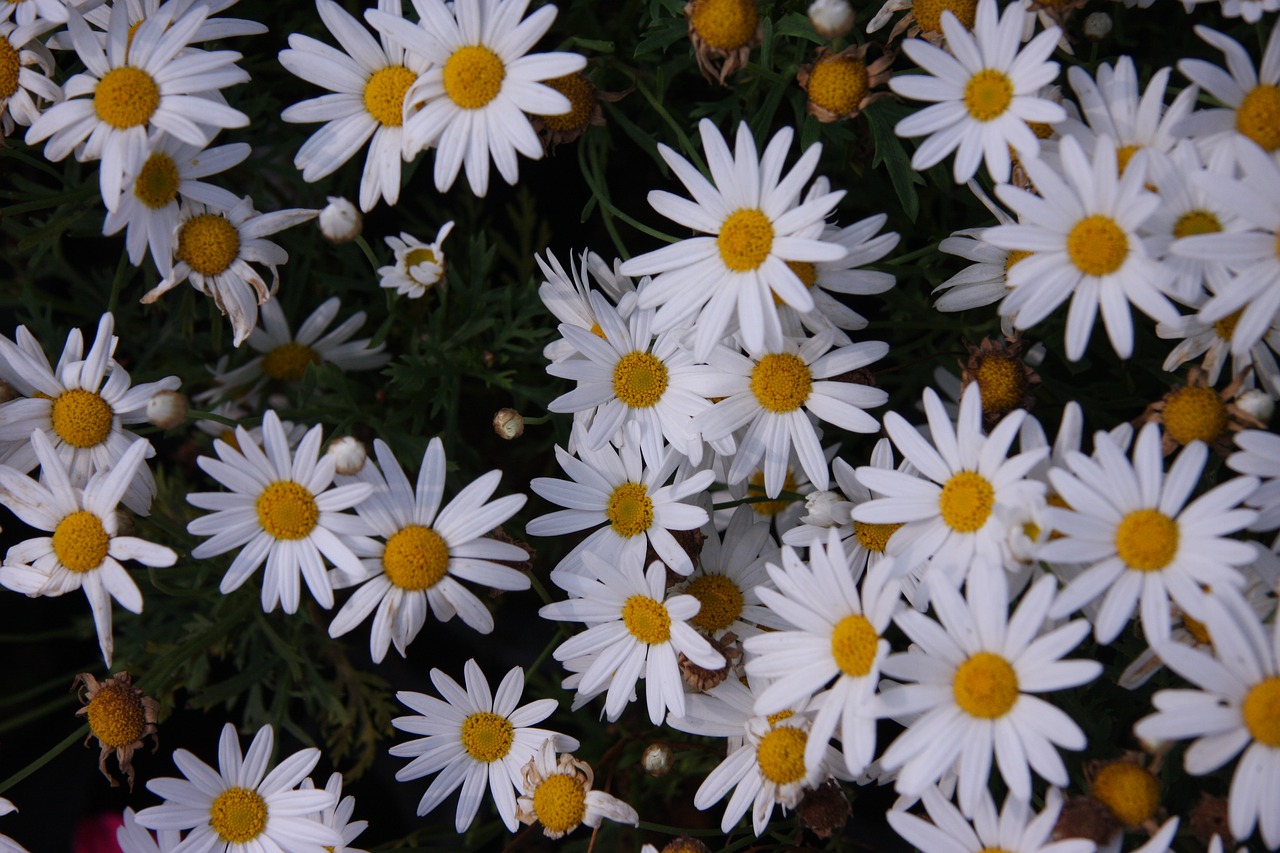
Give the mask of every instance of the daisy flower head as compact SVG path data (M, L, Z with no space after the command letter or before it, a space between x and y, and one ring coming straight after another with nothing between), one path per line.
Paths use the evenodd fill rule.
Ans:
M1280 27L1273 24L1259 65L1255 65L1247 50L1238 42L1215 30L1199 25L1193 29L1200 38L1223 53L1227 71L1207 61L1189 58L1180 60L1176 66L1182 74L1221 103L1224 107L1198 110L1186 119L1181 130L1201 142L1209 145L1236 137L1245 137L1270 154L1280 148L1280 68Z
M25 137L29 146L46 140L45 157L59 162L74 150L80 161L102 160L99 175L101 195L108 210L116 210L124 184L124 175L136 173L147 159L149 135L155 130L163 130L189 144L203 148L217 129L245 127L249 117L209 94L250 79L247 73L233 64L242 56L234 51L198 51L187 47L211 11L205 4L198 4L176 17L174 7L164 6L133 30L128 19L128 3L115 3L112 9L105 46L98 40L79 12L68 7L67 23L75 49L86 70L66 81L66 100L48 109L32 124Z
M1120 177L1115 143L1108 137L1099 137L1090 161L1076 139L1064 136L1060 146L1061 174L1038 159L1023 163L1039 196L1005 183L996 188L997 197L1019 217L1019 224L997 226L984 231L984 240L1007 250L1033 253L1008 269L1008 282L1013 290L1000 305L1000 314L1013 316L1013 325L1020 331L1038 324L1070 296L1065 339L1068 360L1081 359L1099 309L1114 351L1123 359L1132 356L1134 335L1130 303L1158 322L1175 323L1180 315L1165 294L1170 286L1171 272L1155 260L1139 231L1160 205L1159 197L1145 189L1146 171L1143 160L1132 161Z
M580 746L574 738L533 726L549 717L559 704L553 699L540 699L518 707L524 688L524 670L517 666L506 673L495 694L473 658L464 665L465 688L437 668L430 671L431 681L443 699L408 691L399 691L396 698L416 714L395 718L391 724L399 730L422 737L392 746L390 754L413 759L396 773L397 781L406 781L437 773L418 804L417 815L425 816L461 785L455 821L456 832L462 833L473 823L486 786L506 827L513 832L518 828L516 794L522 779L522 771L546 740L552 740L555 749L572 752Z
M593 284L604 293L623 319L628 318L634 306L635 286L629 277L618 274L607 265L602 257L588 250L581 253L576 264L571 259L569 272L549 250L545 260L540 256L534 256L545 279L539 286L539 296L546 308L561 322L594 332L600 328L590 298ZM574 355L577 351L567 340L561 339L548 344L542 353L548 361L557 362ZM622 261L615 261L616 267Z
M279 603L290 615L299 608L299 574L318 603L326 609L333 607L333 588L321 555L349 576L361 577L365 570L344 537L368 533L366 522L344 511L368 498L374 487L364 482L333 486L336 460L327 454L320 458L321 426L312 427L294 451L290 450L277 413L269 409L263 419L264 452L243 427L236 427L236 448L218 439L213 443L217 458L200 456L196 463L207 474L233 491L192 493L186 497L192 506L214 511L190 522L187 529L194 535L212 537L191 551L194 558L203 559L241 548L221 581L220 590L225 595L240 587L266 561L261 597L263 609L270 613Z
M543 157L543 148L526 114L561 115L571 111L570 100L542 82L584 69L586 58L573 53L553 52L525 55L550 29L558 10L549 4L522 19L528 0L458 0L447 6L443 0L419 0L414 6L422 17L418 26L379 9L366 11L366 20L427 67L405 94L404 142L409 153L435 146L434 180L440 193L449 190L465 162L467 180L474 194L483 198L488 186L491 159L506 183L514 185L518 178L517 152L533 160Z
M904 683L880 693L882 713L897 718L919 714L879 758L884 769L897 772L896 790L907 796L919 796L953 766L957 770L960 811L974 816L987 792L993 760L1012 796L1027 803L1032 795L1031 769L1053 785L1064 786L1069 782L1065 767L1054 746L1080 751L1086 744L1085 734L1067 714L1034 694L1076 687L1097 678L1103 667L1095 661L1059 659L1083 639L1090 627L1080 619L1042 633L1054 596L1057 580L1047 575L1032 585L1009 616L1007 579L1003 571L980 571L969 574L964 599L949 581L934 574L926 578L940 623L912 609L900 610L894 621L915 644L909 651L889 656L882 664L883 673Z
M173 751L174 762L186 778L166 777L151 779L146 788L166 801L161 805L147 808L137 813L137 824L153 830L189 830L181 847L222 853L248 853L276 848L286 853L307 853L342 844L338 832L311 817L334 804L334 795L328 791L297 788L321 757L320 749L308 748L294 753L268 772L274 738L272 726L264 725L254 737L247 752L242 754L235 726L227 722L219 740L219 765L217 771L183 748Z
M760 588L772 586L765 562L778 559L778 548L770 532L770 525L746 504L736 507L724 532L716 532L713 521L703 526L704 540L697 567L689 577L687 584L673 590L694 596L701 606L689 624L718 640L730 632L739 640L760 633L761 628L777 629L786 624L763 603L759 595Z
M360 186L359 205L366 213L383 197L389 205L397 204L401 182L401 161L411 159L404 132L404 96L430 64L425 58L408 51L384 32L376 42L365 27L333 0L316 0L317 12L342 49L336 49L306 35L290 34L289 47L278 54L281 65L297 76L332 92L285 108L281 116L284 121L300 123L325 122L324 126L306 141L293 160L307 182L314 182L334 172L371 139ZM378 11L397 19L403 14L399 0L379 0Z
M128 26L134 28L149 17L154 16L164 6L166 15L179 16L198 3L209 7L209 14L189 41L196 42L216 41L225 39L266 33L269 28L257 21L216 17L213 16L235 4L239 0L133 0L128 3ZM100 4L98 0L77 0L73 3L57 0L58 4L65 6L74 5L81 10L85 21L100 31L95 33L103 44L107 43L111 17L114 4ZM55 43L51 46L68 49L74 47L70 43L62 44ZM37 6L43 6L48 0L35 0ZM65 8L61 15L61 20L66 22Z
M925 853L983 853L994 849L1008 853L1093 853L1096 846L1093 841L1080 838L1053 840L1055 827L1063 806L1063 797L1059 788L1050 788L1042 811L1035 813L1028 802L1008 794L998 814L989 792L981 795L971 823L935 786L928 786L921 797L930 822L905 811L893 809L886 814L889 824L903 839Z
M1239 568L1256 560L1252 544L1227 537L1251 524L1257 514L1239 505L1259 484L1254 477L1230 479L1187 503L1203 472L1209 448L1198 440L1182 448L1166 475L1164 471L1160 427L1150 422L1139 431L1130 462L1109 434L1099 432L1095 437L1094 459L1077 452L1066 455L1067 469L1050 469L1049 478L1068 508L1050 506L1045 512L1049 527L1061 535L1041 548L1042 559L1086 563L1090 566L1064 588L1050 614L1060 619L1106 593L1095 623L1095 637L1103 644L1114 641L1139 604L1143 630L1150 644L1167 639L1171 622L1170 597L1183 610L1199 620L1205 595L1201 588L1227 586L1240 590L1245 580Z
M333 772L327 780L324 791L332 797L332 803L321 811L312 815L311 819L320 823L338 833L341 839L340 843L333 847L330 853L368 853L349 845L367 828L368 822L364 820L351 821L355 806L355 800L353 796L342 797L343 778L341 773ZM308 778L301 783L301 790L314 790L316 785Z
M68 469L45 432L36 429L30 440L42 470L40 483L12 468L0 464L0 493L6 506L34 529L50 532L51 536L28 539L9 548L0 571L0 585L31 596L55 596L83 588L92 610L101 652L109 667L113 652L111 598L134 614L143 611L142 592L118 561L131 560L153 567L171 567L178 557L172 549L135 537L121 535L117 507L150 445L137 441L124 452L111 470L95 473L82 488L73 485Z
M696 236L635 257L620 265L622 274L656 276L638 299L639 308L657 307L655 331L692 326L695 360L704 361L727 332L739 330L748 349L781 346L783 336L775 299L803 313L814 310L814 300L800 277L787 263L835 262L847 256L846 246L821 240L824 218L833 210L845 191L830 192L800 203L802 190L814 173L821 151L821 144L810 145L793 168L783 176L783 165L794 135L792 128L782 128L769 142L761 156L746 122L739 125L733 154L712 121L704 118L698 125L712 180L708 181L686 160L664 144L657 147L662 157L693 197L692 201L659 190L649 192L648 201L661 215L707 236Z
M362 559L363 573L353 577L337 572L334 585L362 584L337 614L329 628L330 636L342 636L374 613L369 649L374 662L380 662L392 642L402 657L422 627L428 611L444 622L457 614L470 627L483 634L493 631L494 620L484 603L460 581L465 580L496 589L521 591L530 587L528 576L495 560L524 562L529 556L521 547L485 536L522 508L526 498L519 493L490 501L502 472L494 470L479 478L442 507L446 466L443 445L438 437L429 441L414 488L387 444L375 439L374 449L380 470L367 463L356 477L341 477L341 483L367 483L373 491L355 510L380 540L361 540L357 549Z
M1056 27L1044 31L1019 50L1027 11L1019 4L1011 4L1000 14L995 0L978 0L973 31L968 31L954 15L943 11L940 22L951 53L917 38L903 42L904 53L928 73L924 75L895 75L888 85L898 95L934 104L898 122L894 132L903 137L929 135L912 156L912 167L924 171L956 150L953 174L958 185L970 180L984 160L993 180L1008 181L1012 163L1011 149L1021 158L1036 157L1040 143L1028 122L1051 124L1067 118L1062 105L1038 96L1037 90L1057 78L1059 63L1048 61L1061 33Z
M446 257L441 245L454 228L454 221L448 221L440 228L433 243L426 244L406 232L401 232L399 238L390 235L384 239L394 253L395 264L377 269L381 287L395 290L399 294L414 299L421 298L429 290L444 279L446 268Z
M541 824L545 837L559 839L583 824L596 829L604 819L636 826L640 818L633 807L603 791L593 790L594 775L590 766L568 754L557 755L555 741L548 738L522 770L521 795L517 800L517 819L526 825Z
M42 103L53 104L62 100L63 91L51 78L55 70L54 57L38 38L57 24L39 19L31 21L15 23L0 16L0 138L10 136L16 125L29 126L38 119L42 111Z

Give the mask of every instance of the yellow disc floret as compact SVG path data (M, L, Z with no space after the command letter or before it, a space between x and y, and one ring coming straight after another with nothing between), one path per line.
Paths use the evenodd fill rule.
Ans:
M939 499L940 512L943 520L951 529L961 533L972 533L982 528L990 517L995 501L994 488L988 480L976 472L962 471L953 475L943 487Z
M619 359L613 371L613 389L616 397L630 408L648 408L657 404L662 398L668 386L668 369L659 358L648 352L632 351Z
M851 614L844 617L835 625L832 635L831 644L832 654L836 663L845 675L853 677L864 676L871 672L877 653L880 637L871 624L863 615Z
M815 285L817 277L817 270L815 264L810 262L798 261L784 261L785 265L792 271L807 288L811 288Z
M1115 221L1106 215L1096 214L1080 220L1072 227L1067 239L1067 253L1073 264L1086 275L1095 276L1109 275L1120 269L1128 255L1128 237Z
M1119 821L1127 827L1138 827L1155 817L1159 803L1159 782L1151 772L1131 761L1119 760L1105 765L1097 774L1093 782L1090 793L1093 798L1104 804Z
M585 816L586 808L586 792L580 779L574 775L559 773L549 776L536 786L533 797L533 810L539 822L548 830L559 835L570 832L580 824Z
M318 524L319 512L313 494L299 483L283 480L271 483L264 489L255 502L255 507L259 521L264 531L277 540L297 540L307 537Z
M785 413L800 408L809 398L812 388L812 375L808 365L792 353L769 353L762 357L751 373L750 388L761 407L774 413Z
M764 485L764 474L763 470L758 470L748 479L748 497L755 499L749 504L755 513L764 517L771 517L785 510L793 501L787 499L767 500L757 500L767 494ZM794 472L788 467L781 491L794 493L796 485Z
M970 116L978 122L987 122L997 119L1005 113L1011 105L1014 94L1013 83L1007 75L1000 71L988 68L977 71L964 86L964 102Z
M772 730L762 738L757 748L757 760L762 774L770 781L778 785L787 785L802 781L806 777L804 754L807 741L807 732L791 726L782 726Z
M758 25L758 12L755 0L694 0L689 15L690 25L706 43L715 48L726 51L735 50L749 43L755 35Z
M825 57L816 63L810 73L808 84L808 96L812 103L828 112L843 116L853 113L866 95L868 86L868 74L864 63L852 57L838 55Z
M762 211L754 208L744 208L736 211L726 218L717 237L717 244L722 261L728 269L738 272L747 272L757 269L766 259L772 250L774 234L772 222Z
M622 611L623 623L630 633L640 641L650 645L664 643L670 639L671 620L665 604L661 602L643 595L632 595L625 602Z
M161 151L157 151L149 156L135 180L133 190L135 197L151 210L158 210L172 203L177 196L181 179L174 161L169 155Z
M450 557L447 543L437 532L427 526L409 525L400 530L387 541L382 558L383 568L388 580L395 586L405 590L418 591L431 588L446 576Z
M1280 748L1280 676L1273 676L1254 685L1246 695L1241 707L1242 715L1245 725L1254 740L1273 749Z
M589 126L597 101L595 86L582 73L574 73L544 81L543 84L563 94L570 101L570 109L567 113L556 115L541 115L540 117L546 126L552 130L564 133L580 132Z
M744 604L744 596L738 585L728 577L721 575L704 575L696 578L689 584L686 593L698 599L701 604L700 611L689 620L695 626L709 632L716 632L726 629L741 616Z
M1197 386L1187 386L1173 392L1166 398L1162 417L1166 433L1180 445L1185 445L1194 440L1198 440L1208 443L1215 441L1227 430L1228 413L1225 405L1212 388Z
M869 551L883 553L891 536L904 525L900 523L873 523L854 521L854 533L860 545Z
M1236 130L1269 152L1280 148L1280 87L1268 84L1261 84L1246 93L1236 112L1235 121Z
M307 365L320 363L321 359L318 353L310 347L296 342L288 342L272 349L263 358L261 367L264 374L273 379L294 382L300 381L304 376Z
M490 763L504 758L510 751L514 738L514 727L507 718L491 712L476 712L469 715L463 722L460 732L461 743L468 754L482 763Z
M258 837L266 828L268 816L268 809L265 800L257 791L238 787L230 787L214 798L210 810L210 825L224 842L242 844Z
M501 59L490 49L482 45L473 45L460 48L453 53L446 62L443 71L443 83L446 93L455 104L464 109L479 109L491 102L500 93L505 77L505 67Z
M81 509L63 518L55 528L52 538L52 548L60 563L69 570L76 573L82 573L97 569L108 555L110 540L98 515Z
M1129 512L1117 526L1115 537L1117 554L1130 569L1141 571L1159 571L1166 567L1176 556L1179 542L1179 529L1177 523L1166 515L1156 509L1142 509Z
M983 719L996 719L1002 717L1012 709L1019 695L1017 674L1007 660L1000 655L988 652L979 652L960 664L956 671L953 682L953 694L958 706L971 716Z
M363 100L366 110L380 125L390 127L402 126L405 95L417 78L417 74L402 66L396 65L383 68L373 73L366 82L363 92Z
M1243 308L1215 322L1214 325L1215 332L1220 339L1228 342L1232 339L1236 327L1242 314L1244 309Z
M944 11L951 11L965 28L972 29L975 21L977 0L915 0L912 5L912 10L916 20L922 31L929 33L941 33L941 16Z
M78 448L89 448L101 444L110 434L115 415L109 404L99 394L83 389L76 388L65 391L52 401L50 414L52 429L64 442Z
M1181 238L1200 234L1217 233L1222 231L1222 224L1216 215L1206 210L1198 209L1185 212L1176 220L1173 230L1174 238Z
M1028 385L1026 374L1020 361L1007 355L989 354L981 357L976 368L973 372L981 394L983 412L989 414L1003 414L1020 406Z
M0 36L0 101L7 99L18 91L21 64L17 51L6 37Z
M1117 168L1119 176L1123 176L1128 165L1132 158L1136 154L1142 149L1142 145L1125 145L1116 148Z
M203 276L219 275L227 270L239 255L241 241L237 228L223 216L211 212L194 216L184 223L178 230L176 256L195 272Z
M87 707L87 714L92 734L106 747L117 748L130 746L141 738L146 727L145 712L140 696L131 686L108 680L102 684Z
M609 499L605 511L614 531L620 536L627 538L642 534L651 527L654 517L652 499L649 497L647 487L640 483L628 482L615 487Z
M1010 250L1007 255L1004 266L1006 275L1013 266L1033 254L1032 252L1021 250Z
M101 121L117 129L127 129L148 123L160 105L160 90L154 79L146 71L128 66L122 66L108 71L103 75L95 89L93 100L96 114Z

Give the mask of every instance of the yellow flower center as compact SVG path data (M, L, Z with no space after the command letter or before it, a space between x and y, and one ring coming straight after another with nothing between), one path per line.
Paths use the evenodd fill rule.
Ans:
M870 523L858 521L854 521L854 533L860 545L869 551L877 553L884 553L890 538L904 524L900 523Z
M755 35L758 25L758 12L755 0L695 0L689 14L690 25L707 44L724 51L735 50L749 43Z
M646 487L640 483L628 482L615 487L606 506L606 514L611 523L613 530L620 536L627 538L642 534L650 528L654 520L653 504Z
M1003 115L1011 104L1014 94L1013 83L1007 75L995 69L983 69L973 75L965 85L964 96L965 105L971 117L978 122L989 122Z
M1260 84L1247 93L1236 111L1235 122L1236 130L1269 152L1280 147L1280 87L1268 84Z
M132 688L114 681L109 681L102 684L87 706L87 714L92 734L97 737L102 745L115 749L129 746L139 740L145 730L145 714L141 700Z
M294 481L281 480L272 483L265 488L255 502L255 507L260 524L267 533L277 540L297 540L307 537L318 523L319 511L312 493L304 487Z
M1159 571L1166 567L1176 556L1179 542L1179 528L1175 521L1157 510L1143 509L1129 512L1116 527L1115 540L1118 555L1130 569L1141 571Z
M814 65L808 83L808 95L811 102L831 113L842 116L853 113L866 95L868 86L868 76L865 64L851 57L830 56L824 58Z
M429 248L417 248L407 253L405 257L405 265L406 269L411 269L420 264L426 263L439 265L440 262L435 253Z
M633 351L620 358L613 371L613 389L616 397L631 408L648 408L657 404L662 398L668 386L668 369L660 359L650 353L637 351Z
M793 710L783 710L767 716L766 719L771 727L777 726L778 723L795 716Z
M1007 255L1004 265L1006 276L1010 269L1019 262L1032 255L1033 253L1029 251L1019 250L1010 250Z
M443 71L443 82L446 94L462 109L479 109L491 102L500 93L505 77L505 67L502 61L493 51L481 44L459 48L446 61Z
M1163 420L1166 431L1177 443L1184 446L1195 439L1209 443L1217 439L1226 431L1228 420L1227 408L1213 389L1199 386L1187 386L1171 393L1166 399L1163 414Z
M1280 677L1273 676L1254 685L1247 694L1242 705L1242 714L1245 725L1254 740L1274 749L1280 747Z
M761 516L771 517L785 510L792 501L785 499L755 501L750 504L754 512ZM766 496L763 471L758 470L748 480L748 496L754 498ZM788 467L781 491L794 491L796 485L793 471Z
M189 219L179 228L176 255L195 272L203 276L214 276L225 272L238 257L240 249L240 236L236 227L223 216L212 213L203 213Z
M1244 309L1242 308L1235 312L1215 322L1214 327L1216 333L1220 339L1229 342L1234 334L1234 331L1242 314Z
M816 265L810 262L796 261L784 261L785 265L793 272L806 287L811 289L816 284L817 274Z
M742 614L744 603L744 595L736 583L729 578L721 575L704 575L696 578L689 584L686 592L699 600L701 607L697 614L690 620L692 624L701 629L712 633L726 629Z
M65 391L52 401L50 417L53 430L64 442L78 448L89 448L101 444L109 435L113 424L114 414L109 404L97 393L78 388Z
M405 95L417 78L417 74L402 66L396 65L382 68L371 75L365 85L363 93L363 100L367 112L384 127L400 127L403 122L403 108Z
M762 357L752 371L750 383L751 390L761 406L770 412L785 413L799 408L808 400L812 387L812 375L808 366L796 355L789 353L769 353Z
M564 114L540 116L545 125L552 130L564 133L581 132L589 125L597 102L596 90L593 84L581 73L575 73L544 81L543 84L563 94L570 101L570 111Z
M1128 237L1113 219L1105 215L1095 214L1080 220L1074 225L1067 238L1067 251L1071 261L1084 274L1092 276L1103 276L1116 272L1123 264L1128 254Z
M122 66L108 71L101 79L96 87L93 99L95 112L100 120L117 129L126 129L148 123L158 108L160 101L160 91L154 79L145 71L127 66Z
M1184 613L1181 618L1183 626L1196 642L1201 645L1211 645L1211 638L1207 628L1203 623L1195 619Z
M972 29L976 15L977 0L915 0L911 6L917 23L925 33L941 33L941 16L944 11L951 11L967 29Z
M101 520L95 513L82 510L68 515L59 522L52 535L52 547L60 563L69 570L78 574L97 569L107 557L110 539L103 526Z
M178 170L172 158L164 152L155 152L147 159L134 182L133 194L149 209L156 210L166 207L177 197L180 180Z
M989 481L976 472L962 471L953 475L943 487L939 500L940 511L943 521L952 529L961 533L972 533L983 527L991 514L994 504L994 489Z
M1126 169L1133 156L1142 149L1142 145L1124 145L1116 149L1117 165L1118 175L1122 177Z
M1042 122L1028 122L1028 126L1039 140L1046 140L1051 139L1054 135L1054 129L1052 125Z
M504 758L510 751L514 738L514 727L507 718L490 712L476 712L469 715L461 725L460 738L465 750L480 763L491 763Z
M632 635L642 642L650 645L664 643L669 640L671 621L665 604L661 602L643 595L632 595L624 603L622 614L624 624Z
M415 591L431 588L446 576L450 557L447 542L431 528L418 525L409 525L397 532L387 541L382 558L384 571L389 581L398 588Z
M300 381L304 377L307 364L321 364L321 359L318 353L310 347L294 342L289 342L275 347L264 356L262 363L262 370L265 375L273 379L292 382Z
M593 323L589 330L593 334L602 339L606 339L606 336L599 323Z
M253 840L263 832L267 824L268 810L265 800L257 791L238 787L231 787L221 793L213 800L210 811L210 825L223 841L240 844Z
M770 781L777 785L787 785L802 781L806 776L804 761L804 753L807 742L807 732L791 726L782 726L772 730L762 738L757 749L757 760L762 774Z
M18 90L19 82L19 75L21 67L18 53L6 37L0 36L0 100L4 100L11 96Z
M971 716L984 719L996 719L1002 717L1012 709L1019 695L1017 676L1012 666L1002 656L988 652L979 652L965 661L957 668L953 682L953 692L957 705Z
M986 355L981 357L974 374L981 393L983 413L996 415L1008 412L1020 406L1027 389L1027 377L1022 365L1018 359L1002 355Z
M1104 804L1121 823L1128 827L1137 827L1155 817L1159 802L1159 783L1151 772L1130 761L1119 760L1111 763L1102 768L1094 779L1090 793L1093 798Z
M1222 228L1221 223L1214 213L1204 210L1192 210L1181 215L1175 223L1173 230L1174 238L1180 238L1195 235L1220 232Z
M581 823L586 813L586 792L581 781L576 776L558 773L549 776L536 787L533 797L533 810L541 824L547 829L559 834L569 833Z
M717 244L722 261L728 269L738 272L754 271L764 262L771 252L774 235L773 222L761 211L754 208L743 208L732 213L723 223L717 239Z
M835 626L831 641L832 654L838 666L845 675L853 677L864 676L871 672L875 659L880 638L871 623L862 615L851 614L842 618Z

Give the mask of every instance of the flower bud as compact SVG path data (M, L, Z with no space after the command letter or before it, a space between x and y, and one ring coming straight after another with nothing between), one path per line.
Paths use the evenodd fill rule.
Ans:
M365 465L367 454L366 448L362 442L353 436L342 436L330 442L327 453L334 458L336 474L353 476L359 473Z
M503 439L512 440L521 436L524 431L525 423L521 413L511 408L505 408L498 411L493 418L493 426L496 433Z
M809 7L808 14L811 23L817 33L828 39L841 38L850 32L854 23L854 13L849 3L844 0L815 0Z
M805 504L807 515L801 518L803 523L822 528L838 527L849 519L849 514L847 508L841 513L838 508L841 503L848 504L838 492L824 490L811 493L806 499Z
M351 241L361 234L363 222L362 214L349 200L339 197L328 197L328 203L321 211L318 218L319 227L324 237L334 244L343 244Z
M674 765L674 753L667 745L659 743L653 743L646 747L642 757L642 765L646 773L655 778L660 778L669 774Z
M1113 24L1111 16L1104 12L1096 12L1087 16L1083 25L1084 36L1094 41L1101 41L1111 32Z
M1275 409L1275 401L1263 390L1255 388L1241 392L1234 402L1242 410L1264 424L1269 424Z
M181 424L185 421L188 409L188 402L186 396L176 391L167 390L156 393L146 404L146 417L149 422L163 429L171 429Z

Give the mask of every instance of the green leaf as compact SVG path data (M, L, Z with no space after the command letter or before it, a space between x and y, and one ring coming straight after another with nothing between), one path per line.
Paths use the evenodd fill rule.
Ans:
M914 184L924 184L923 178L911 167L910 160L900 140L892 131L898 117L891 113L901 111L886 101L882 101L865 110L872 132L876 150L871 167L885 166L905 214L911 222L915 222L919 212L919 199Z

